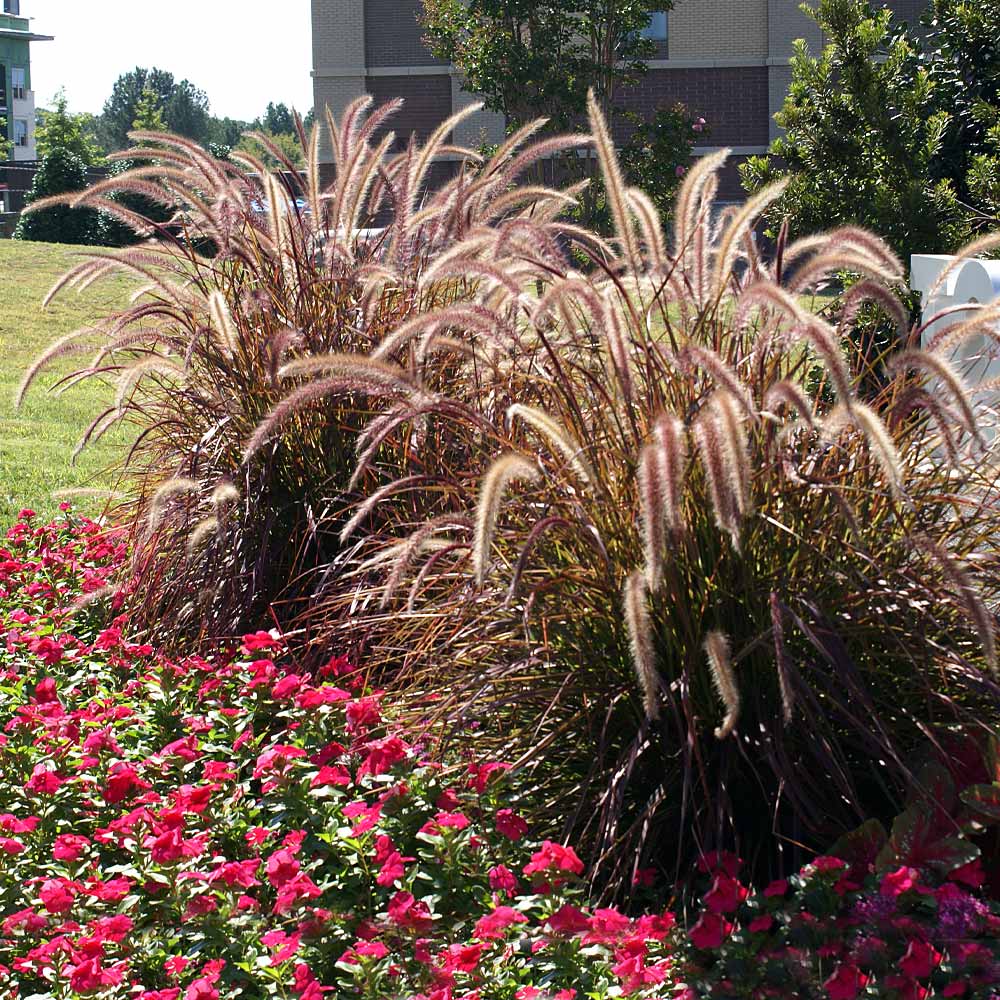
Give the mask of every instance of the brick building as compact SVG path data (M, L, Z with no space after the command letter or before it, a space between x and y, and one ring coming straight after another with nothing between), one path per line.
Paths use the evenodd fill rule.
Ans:
M794 39L805 38L814 52L823 44L817 24L799 9L800 0L677 0L675 10L651 13L648 35L657 41L657 52L644 79L620 96L623 105L649 115L662 104L681 102L710 123L712 148L730 146L736 158L763 152L778 130L772 116L782 105L791 77L789 63ZM425 136L449 114L475 99L463 92L457 72L427 52L418 20L422 0L312 0L314 102L318 111L328 105L335 114L361 92L369 92L378 103L401 95L407 104L393 119L392 127L400 136ZM475 146L484 134L494 142L503 135L504 121L495 113L483 112L463 121L454 141ZM888 4L901 19L915 23L927 0L888 0Z

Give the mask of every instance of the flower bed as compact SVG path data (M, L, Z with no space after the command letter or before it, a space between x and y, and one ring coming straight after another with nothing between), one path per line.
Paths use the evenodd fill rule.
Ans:
M300 670L275 633L249 634L230 656L172 659L123 635L123 621L102 622L91 605L71 611L80 596L97 594L125 551L120 536L72 515L42 528L24 511L0 548L0 992L5 998L93 996L150 1000L215 1000L234 997L332 997L531 1000L621 996L720 997L991 997L1000 978L997 905L984 898L974 849L953 853L951 865L896 864L881 872L868 860L818 859L798 875L752 895L740 881L738 859L725 855L705 861L703 906L686 931L663 909L636 916L586 905L582 861L570 847L532 838L526 805L504 763L470 757L443 765L430 759L428 747L393 729L380 696L342 656L312 675Z

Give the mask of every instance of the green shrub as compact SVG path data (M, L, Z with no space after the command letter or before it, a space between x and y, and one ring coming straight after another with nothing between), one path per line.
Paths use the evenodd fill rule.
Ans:
M617 232L614 251L585 276L527 259L482 277L478 305L518 348L511 355L469 336L465 393L431 410L481 446L469 467L454 450L427 456L422 471L445 483L458 508L414 531L414 510L407 511L379 557L390 565L376 615L362 616L370 660L392 663L420 718L474 721L515 760L547 763L553 814L592 839L601 877L629 887L636 866L652 861L676 875L699 849L733 846L763 874L789 867L801 846L818 847L870 815L890 814L911 778L908 761L936 724L963 719L991 728L997 707L995 615L1000 589L996 543L998 487L993 464L984 458L971 397L945 361L946 348L870 357L845 349L857 310L870 300L905 322L891 289L900 285L902 266L883 242L863 230L845 229L789 246L780 244L773 264L759 258L749 235L758 214L781 192L779 185L714 223L713 197L724 154L701 159L680 192L669 252L654 210L642 193L624 189L604 123L591 111ZM834 326L800 304L810 289L842 269L862 273ZM471 400L466 388L477 371L496 371L492 392ZM996 325L996 311L951 331L950 343Z
M34 211L20 218L14 233L15 239L71 244L92 244L100 242L101 227L98 213L90 209L74 208L61 204ZM28 205L69 192L82 191L88 184L86 164L76 153L64 148L55 148L45 156L35 174L27 200Z
M747 189L755 192L782 175L792 180L782 199L767 214L774 233L787 217L796 237L840 224L860 224L878 231L902 257L914 252L954 252L977 232L997 225L1000 213L1000 57L995 41L1000 30L1000 8L995 4L968 3L963 0L935 0L928 4L920 32L899 23L887 7L864 0L822 0L808 10L823 31L824 51L812 54L801 40L792 59L792 85L776 120L784 130L765 157L751 157L741 169Z

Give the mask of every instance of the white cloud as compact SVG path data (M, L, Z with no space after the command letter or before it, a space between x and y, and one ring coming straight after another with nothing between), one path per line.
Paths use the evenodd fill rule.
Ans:
M305 113L312 105L310 0L123 0L21 0L22 15L31 17L34 32L56 36L54 41L32 43L32 83L38 106L45 106L59 87L66 88L71 110L99 113L117 78L137 66L162 68L206 91L214 114L249 120L262 113L268 101L283 102Z

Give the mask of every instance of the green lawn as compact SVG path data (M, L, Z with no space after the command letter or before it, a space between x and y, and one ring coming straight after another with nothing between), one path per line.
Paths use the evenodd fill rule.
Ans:
M49 515L60 502L52 497L53 491L69 488L109 486L106 470L122 452L126 435L112 432L95 447L87 448L72 465L71 454L83 431L113 396L110 387L87 383L56 396L49 391L61 375L89 362L89 354L70 356L55 363L50 373L37 379L19 413L14 410L13 397L27 366L55 339L127 303L131 282L122 278L100 283L84 293L64 292L43 312L40 302L58 277L80 259L82 247L0 240L0 461L0 525L7 525L20 508L27 506ZM91 511L99 510L101 501L77 499L74 504Z

